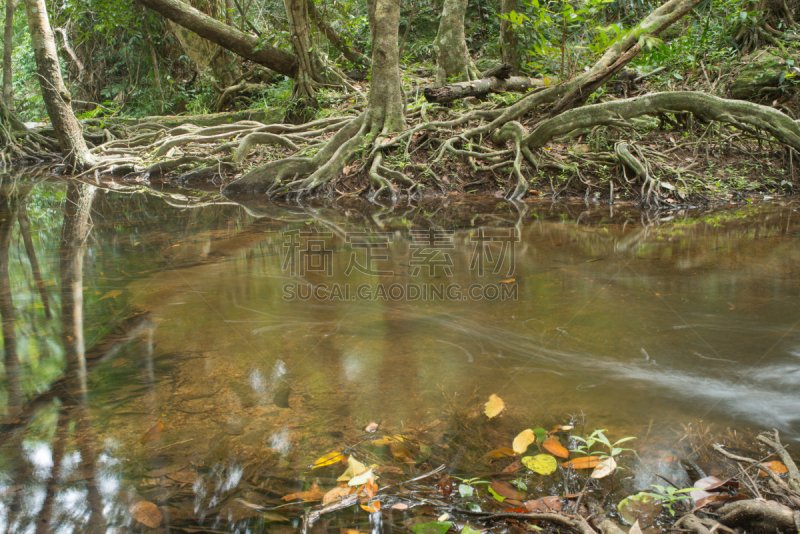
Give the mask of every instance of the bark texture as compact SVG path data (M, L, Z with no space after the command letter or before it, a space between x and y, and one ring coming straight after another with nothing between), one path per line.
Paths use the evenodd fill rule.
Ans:
M429 103L445 103L468 97L480 97L491 93L514 92L524 93L531 89L545 87L548 83L543 79L513 76L506 79L491 77L485 78L471 82L462 82L451 84L441 87L430 87L424 89L424 96Z
M66 162L73 169L85 169L96 163L89 151L82 135L82 130L72 110L70 102L71 98L62 79L53 33L50 25L44 0L26 0L25 4L30 34L36 60L40 87L47 111Z
M464 24L468 0L444 0L444 4L438 32L433 45L437 53L437 59L436 86L443 86L452 81L467 81L479 78L478 72L469 55L465 39Z
M519 73L519 62L517 49L518 47L518 37L511 24L508 20L502 19L500 29L501 54L503 62L512 65L514 75ZM518 8L518 0L502 0L501 5L501 14L504 15L515 13Z
M199 36L192 31L172 21L168 21L168 26L180 43L182 48L201 71L209 70L223 88L232 85L240 73L226 56L222 47L210 41Z
M256 37L238 30L223 23L178 0L137 0L143 5L155 11L175 23L195 33L199 36L256 63L263 65L281 74L294 78L297 66L297 58L293 55L268 45L258 46L258 41Z
M5 102L7 107L13 112L15 109L13 97L12 68L13 36L13 27L14 13L19 3L12 0L6 0L5 13L4 36L3 74L2 97Z

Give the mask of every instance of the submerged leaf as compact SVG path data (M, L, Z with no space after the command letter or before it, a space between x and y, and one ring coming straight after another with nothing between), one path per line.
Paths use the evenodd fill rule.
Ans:
M532 429L526 429L516 436L513 442L512 447L516 454L523 454L527 449L529 445L533 443L537 439Z
M121 290L113 290L108 292L98 300L102 300L108 298L115 298L124 292Z
M356 491L356 488L350 487L346 485L340 485L335 487L329 491L323 496L322 503L324 504L328 504L342 498L350 495Z
M654 520L661 512L662 508L661 501L649 493L642 492L623 499L617 507L620 513L620 516L625 523L630 525L634 524L637 520L646 528L653 524Z
M530 470L543 475L548 475L554 472L557 468L557 462L553 456L542 454L531 457L523 457L521 460L524 465Z
M543 448L555 456L563 458L569 458L569 452L566 448L562 446L558 438L554 437L546 438L542 444Z
M288 501L297 500L301 500L305 502L314 501L323 499L325 495L320 489L317 483L315 481L311 486L308 491L300 492L284 496L281 500Z
M585 456L587 457L582 457L571 460L562 464L562 467L576 469L591 469L596 467L601 462L601 458L592 456Z
M156 505L147 501L140 501L131 506L129 510L133 517L139 522L150 528L157 528L160 526L162 519L162 514Z
M527 511L536 512L541 512L562 511L562 502L560 497L554 496L549 496L525 502L524 505Z
M347 460L348 466L346 470L342 475L337 478L337 481L342 482L347 482L355 476L359 475L367 471L368 469L366 466L357 460L353 456L349 456Z
M489 399L485 405L485 413L487 417L491 419L501 413L505 407L503 400L495 394L492 394Z
M525 494L514 489L508 482L500 481L492 481L490 488L496 493L504 497L515 500L520 501L524 500Z
M433 521L412 526L412 532L415 534L445 534L449 530L452 525L452 522L443 522Z
M497 459L507 457L512 457L516 455L515 451L510 448L506 447L502 447L491 451L485 455L485 458L490 459Z
M782 474L786 474L788 471L787 467L780 461L772 461L768 462L763 462L764 466L774 473L779 475ZM762 470L760 470L760 476L768 476L768 474Z
M291 388L287 386L283 389L278 391L274 396L273 401L276 406L283 408L289 408L289 397L291 392Z
M342 453L337 451L325 455L316 460L311 469L315 469L327 466L343 461L345 458Z
M161 436L165 430L165 426L159 421L157 421L156 424L143 434L141 441L142 444L158 440Z

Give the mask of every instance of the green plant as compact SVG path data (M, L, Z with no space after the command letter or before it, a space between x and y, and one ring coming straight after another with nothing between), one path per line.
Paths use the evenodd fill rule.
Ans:
M659 493L645 492L644 494L654 498L660 500L663 506L665 506L672 516L676 515L672 505L679 503L679 501L691 499L691 496L685 494L690 492L700 490L694 487L678 489L672 486L664 486L654 484L650 485L655 488Z
M634 449L622 448L618 445L637 438L633 436L625 437L613 443L604 435L607 429L594 430L589 437L585 438L574 436L574 439L585 443L574 450L587 455L592 454L598 455L601 459L613 458L626 451L631 451ZM600 444L606 448L608 452L590 451L596 444Z

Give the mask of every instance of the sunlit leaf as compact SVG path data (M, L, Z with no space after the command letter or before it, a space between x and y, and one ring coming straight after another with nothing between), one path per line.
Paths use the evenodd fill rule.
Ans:
M452 522L443 522L433 521L412 526L412 532L415 534L445 534L449 530L452 525Z
M491 419L496 416L504 410L505 405L502 399L495 394L492 394L489 398L485 405L485 413L487 417Z
M557 462L553 456L542 454L531 457L523 457L521 460L524 465L530 470L543 475L548 475L554 472L557 468Z
M376 513L380 511L380 501L373 501L364 506L362 503L361 508L363 509L369 513Z
M616 469L617 465L613 457L609 457L604 460L598 464L591 474L590 478L598 479L603 478L613 473Z
M151 502L145 501L140 501L131 506L129 510L133 517L139 522L150 528L157 528L160 526L162 519L162 515L157 506Z
M569 452L566 448L562 446L558 438L552 436L547 438L546 438L542 444L543 448L555 456L563 458L569 458Z
M366 466L357 460L353 456L349 456L347 460L348 466L346 470L342 475L337 478L337 481L342 482L347 482L355 476L359 475L367 471L368 469Z
M359 475L355 476L348 481L348 486L358 486L367 483L371 478L375 476L372 472L372 470L369 470Z
M488 489L489 492L492 496L496 500L501 503L506 500L506 497L500 495L496 492L490 487Z
M481 531L471 526L469 523L465 524L461 531L461 534L481 534Z
M342 452L332 452L325 455L316 460L311 469L315 469L327 466L344 461L345 458Z
M786 474L788 471L787 467L780 461L771 461L769 462L763 462L763 465L771 471L776 474ZM762 470L760 471L761 476L768 476L768 474Z
M537 439L532 429L526 429L519 434L514 440L512 445L513 451L517 454L523 454L527 450L528 446L532 444Z
M562 467L574 469L593 469L601 462L601 458L592 456L576 458L567 462L561 463Z
M329 491L323 496L322 503L324 504L328 504L342 498L350 495L356 491L356 488L352 487L343 484L335 487Z

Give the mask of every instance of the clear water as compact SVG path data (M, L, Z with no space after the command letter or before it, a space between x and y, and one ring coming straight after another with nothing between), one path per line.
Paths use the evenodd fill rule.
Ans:
M509 444L520 430L576 420L587 429L604 428L613 439L637 435L639 453L660 456L676 449L689 424L737 430L778 428L789 441L800 437L800 306L800 217L794 203L734 206L711 213L643 213L628 207L442 200L419 207L376 208L345 199L333 206L302 207L249 199L244 203L175 191L115 191L54 181L34 185L26 175L3 176L0 246L7 255L8 275L2 277L5 365L0 399L5 423L0 435L0 527L13 532L119 532L144 529L133 517L136 502L153 502L162 513L161 529L189 532L297 531L304 505L279 508L289 522L271 522L242 501L269 508L287 504L280 497L305 489L316 479L325 492L344 468L308 469L318 456L363 442L368 423L379 423L377 436L403 434L431 448L431 458L417 464L378 450L369 461L400 466L406 474L424 473L444 462L451 474L480 477L492 471L482 454ZM15 214L26 204L31 236L51 317L47 317ZM367 528L366 514L355 509L322 529ZM489 422L479 413L493 392L506 402L504 414Z

